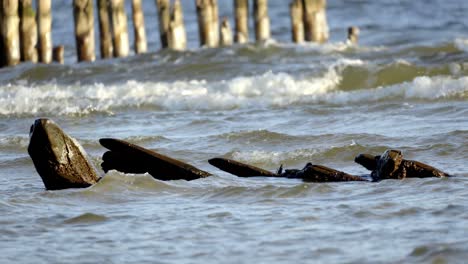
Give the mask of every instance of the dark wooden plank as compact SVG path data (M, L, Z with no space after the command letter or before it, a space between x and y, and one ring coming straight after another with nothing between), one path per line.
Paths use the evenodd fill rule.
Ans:
M155 178L161 180L193 180L210 176L211 174L201 170L191 165L164 155L155 152L119 139L104 138L99 140L100 144L104 147L110 150L103 155L103 162L102 166L105 172L114 169L126 173L142 173L146 172L150 174Z
M223 158L214 158L207 161L212 165L226 172L230 173L239 177L254 177L258 176L271 177L277 177L278 175L269 171L250 165L239 162L234 160Z

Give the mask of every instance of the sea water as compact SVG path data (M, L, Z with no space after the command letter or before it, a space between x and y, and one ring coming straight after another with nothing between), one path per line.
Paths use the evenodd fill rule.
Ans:
M0 69L0 254L3 263L464 263L468 255L468 28L468 1L369 1L328 1L328 16L331 38L326 45L306 44L294 45L290 41L289 1L269 0L273 40L266 43L213 49L199 48L194 1L183 1L190 48L185 52L160 51L154 1L144 1L150 53L126 58L77 64L74 46L72 12L69 1L59 0L53 3L53 43L65 45L65 65L23 65ZM104 148L99 145L98 138L109 137L123 139L196 166L213 174L210 178L191 181L157 181L147 174L135 175L109 171L98 184L86 189L46 191L27 152L30 125L39 117L51 118L86 149L94 165L99 169ZM274 171L282 164L286 168L302 168L308 161L358 175L369 174L366 169L352 162L358 153L379 154L390 148L402 150L405 158L422 161L453 175L449 178L390 180L373 183L305 183L295 179L238 178L209 165L207 160L214 157L230 158ZM351 46L345 42L347 26L358 26L361 30L359 46ZM232 1L219 1L221 15L232 17Z

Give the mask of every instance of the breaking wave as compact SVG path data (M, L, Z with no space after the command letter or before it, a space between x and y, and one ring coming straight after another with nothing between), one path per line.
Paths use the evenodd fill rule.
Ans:
M389 100L462 100L468 98L468 77L434 76L417 76L410 80L391 85L384 85L368 88L357 85L351 88L342 85L342 81L348 81L353 68L367 69L372 66L361 60L341 59L328 67L326 71L316 76L296 76L283 72L268 72L255 76L233 78L229 80L215 81L197 80L166 82L142 82L131 80L120 84L108 84L98 83L90 85L65 85L52 82L45 84L29 84L24 81L0 86L0 115L88 115L94 113L112 114L116 111L124 109L177 110L227 110L245 108L285 107L294 105L315 103L336 104L362 103Z

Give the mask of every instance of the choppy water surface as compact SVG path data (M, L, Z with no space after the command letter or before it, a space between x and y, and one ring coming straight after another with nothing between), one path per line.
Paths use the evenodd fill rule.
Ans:
M461 1L329 1L329 22L332 36L331 43L323 46L290 44L287 2L270 0L274 41L266 45L250 45L219 49L198 49L193 1L187 1L185 8L191 50L181 53L158 50L154 1L146 2L146 19L152 53L123 59L76 64L68 1L54 1L54 40L67 46L66 65L24 65L0 70L0 252L5 263L116 263L127 262L150 263L409 263L463 263L468 256L468 146L468 2ZM27 153L29 125L38 117L52 118L81 143L98 168L104 151L97 140L102 137L121 138L185 161L214 174L211 178L193 181L160 182L147 175L127 175L110 171L96 186L81 190L46 191ZM357 174L368 173L352 161L356 154L365 152L378 154L389 148L402 149L407 158L423 161L454 175L451 179L413 179L372 183L341 183L319 184L287 179L237 178L211 167L206 161L216 156L231 158L272 170L283 164L288 168L299 168L309 161ZM359 48L344 44L346 26L359 25L362 33ZM231 1L220 1L223 16L231 13Z

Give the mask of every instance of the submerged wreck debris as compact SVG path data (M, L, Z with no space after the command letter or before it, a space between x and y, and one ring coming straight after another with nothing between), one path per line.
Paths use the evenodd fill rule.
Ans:
M96 170L90 163L84 150L79 143L68 135L54 122L48 119L37 119L31 127L28 151L38 173L40 175L47 190L57 190L71 188L86 188L98 182L100 178ZM161 180L193 180L211 175L190 165L138 146L118 139L101 139L100 143L111 151L104 153L102 166L105 172L114 169L126 173L149 173L155 178Z
M56 123L48 119L37 119L31 127L30 132L30 140L28 148L28 152L32 160L39 175L40 175L47 190L55 190L71 188L83 188L88 187L94 184L99 180L99 176L87 158L86 154L77 141L68 136Z
M97 183L100 179L95 169L88 160L85 152L78 142L66 134L56 123L48 119L37 119L31 127L28 152L47 190L55 190L71 188L85 188ZM115 170L125 173L148 173L158 180L193 180L210 176L211 174L186 163L119 139L105 138L99 140L100 144L107 149L102 158L104 162L100 165L104 171ZM364 177L352 175L325 166L308 163L304 168L284 170L282 166L276 173L226 158L215 158L207 161L212 165L224 171L240 177L277 177L301 179L306 182L333 182L356 181L369 181ZM354 158L356 162L371 171L370 176L373 182L388 179L423 178L430 177L446 177L450 175L426 164L416 161L403 159L402 151L389 149L379 156L375 156L368 154L361 154Z
M422 178L433 177L449 177L450 175L438 169L418 161L408 160L403 159L402 151L396 150L387 150L380 156L375 156L368 154L360 154L355 158L355 162L372 171L371 174L373 181L378 181L386 179Z
M193 180L210 176L211 174L201 170L191 165L144 148L119 139L105 138L99 140L100 144L110 150L103 154L103 158L102 169L106 172L110 170L116 170L125 173L148 173L158 180Z
M272 177L294 178L301 179L306 182L331 182L354 181L369 181L364 177L351 175L344 172L320 165L314 165L308 162L303 169L297 169L283 170L282 165L276 174L269 171L236 161L224 158L215 158L208 161L210 164L224 171L240 177L253 177L257 176ZM360 154L355 158L355 162L372 171L370 176L373 182L388 179L421 178L434 177L448 177L448 174L426 164L416 161L403 159L402 151L396 150L387 150L382 155L378 156L367 154Z
M239 177L256 177L260 176L269 177L273 177L290 178L301 179L306 182L331 182L354 181L367 181L366 179L361 177L352 175L323 166L319 165L313 165L312 163L308 163L303 169L295 169L283 170L281 166L277 173L271 172L251 165L242 163L234 160L223 158L215 158L208 161L210 164L222 170L230 173Z

